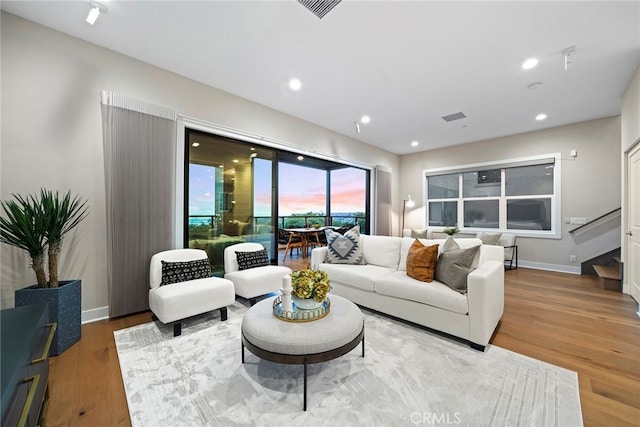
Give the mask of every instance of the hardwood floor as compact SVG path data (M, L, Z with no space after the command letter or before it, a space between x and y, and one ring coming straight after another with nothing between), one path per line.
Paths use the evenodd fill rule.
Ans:
M493 339L495 345L578 372L580 394L584 424L588 426L640 426L640 318L635 314L638 306L630 296L599 288L596 278L519 268L505 273L505 312ZM50 402L45 426L130 426L129 415L112 331L151 321L151 312L145 312L129 316L82 325L82 340L59 356L51 358L50 391ZM295 256L284 263L295 270L308 266L309 259Z

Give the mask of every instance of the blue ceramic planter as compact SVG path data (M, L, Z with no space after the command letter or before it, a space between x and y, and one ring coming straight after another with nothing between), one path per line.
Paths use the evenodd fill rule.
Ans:
M39 288L35 285L15 291L15 307L48 302L49 310L49 323L56 322L58 326L54 336L50 351L50 356L55 356L60 354L76 342L80 340L81 334L81 280L75 280L71 281L59 281L59 288Z

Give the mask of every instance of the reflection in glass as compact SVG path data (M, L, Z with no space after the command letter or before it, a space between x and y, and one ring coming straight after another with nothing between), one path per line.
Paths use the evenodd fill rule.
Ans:
M428 177L428 199L458 198L459 194L459 174L455 174L432 176Z
M538 198L534 199L529 199L507 200L507 229L532 230L551 230L551 198Z
M477 201L464 201L464 227L485 228L499 228L499 200L479 200Z
M509 168L505 170L505 174L506 196L543 195L548 195L553 194L553 190L554 166L550 164L539 165Z
M499 197L501 193L500 176L501 170L496 170L477 172L469 172L463 173L463 197Z
M429 226L444 226L451 227L458 226L457 211L457 201L446 202L442 201L443 202L429 202Z

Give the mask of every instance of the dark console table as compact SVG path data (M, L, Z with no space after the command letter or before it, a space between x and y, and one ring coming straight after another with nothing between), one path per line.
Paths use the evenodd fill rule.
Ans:
M3 427L26 426L33 426L40 425L45 412L48 398L49 351L56 328L56 324L48 324L48 304L34 304L0 311L1 343L1 403L2 415L1 422Z

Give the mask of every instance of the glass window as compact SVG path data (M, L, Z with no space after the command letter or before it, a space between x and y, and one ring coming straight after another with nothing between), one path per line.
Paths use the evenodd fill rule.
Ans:
M442 226L453 227L458 225L457 212L457 201L443 201L439 202L429 202L429 226Z
M501 193L501 170L498 170L471 172L463 173L463 197L499 197Z
M352 225L359 224L362 231L368 229L366 222L367 180L367 174L365 170L355 168L348 167L330 171L330 201L331 223L335 226L341 226L347 224Z
M474 201L464 201L464 227L485 228L499 228L499 200L478 200Z
M439 199L458 198L459 194L459 174L446 175L432 176L428 178L428 195L429 199Z
M536 158L505 160L502 168L499 164L478 167L473 165L461 165L456 173L426 176L427 196L427 225L437 227L459 226L463 231L474 232L485 229L490 230L516 231L523 230L520 234L525 235L546 237L550 236L558 237L560 228L559 215L560 194L556 194L561 165L550 159L555 155L547 155Z
M279 197L278 206L279 216L284 218L284 228L296 228L309 226L316 223L321 223L320 218L324 218L326 210L326 188L327 172L324 170L281 162L279 166Z
M520 199L507 201L507 229L530 230L551 230L551 198L537 198L533 199Z
M553 194L554 166L550 164L539 165L509 168L505 170L506 196L543 195L548 195Z

